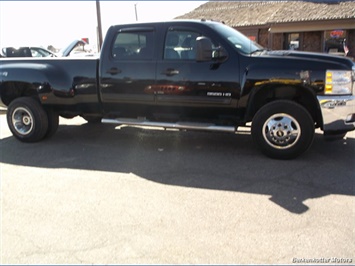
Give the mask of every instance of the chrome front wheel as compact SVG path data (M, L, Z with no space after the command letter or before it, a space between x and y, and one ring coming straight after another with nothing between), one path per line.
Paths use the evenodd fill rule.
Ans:
M269 103L260 108L253 118L251 131L253 139L263 153L271 158L282 159L291 159L295 158L308 150L312 143L314 138L315 125L313 119L305 107L295 102L288 100L276 100Z
M265 141L271 146L278 149L287 149L291 147L296 144L302 133L301 128L297 120L293 117L289 115L284 113L279 113L281 114L276 114L271 116L264 124L262 130Z

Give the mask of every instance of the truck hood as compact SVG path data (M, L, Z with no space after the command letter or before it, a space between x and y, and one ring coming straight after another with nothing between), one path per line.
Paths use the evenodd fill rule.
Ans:
M276 51L267 51L261 55L265 56L280 57L296 58L309 59L323 61L328 61L335 62L348 66L351 70L355 65L355 63L349 58L335 55L331 55L322 53L302 52L301 51L285 50L280 50Z

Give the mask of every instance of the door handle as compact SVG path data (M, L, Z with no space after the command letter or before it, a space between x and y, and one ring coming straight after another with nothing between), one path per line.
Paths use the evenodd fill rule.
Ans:
M160 73L168 76L178 75L179 74L179 70L168 68L170 69L165 70L167 71Z
M106 73L113 75L114 75L118 74L122 72L123 71L117 68L112 68L106 71Z

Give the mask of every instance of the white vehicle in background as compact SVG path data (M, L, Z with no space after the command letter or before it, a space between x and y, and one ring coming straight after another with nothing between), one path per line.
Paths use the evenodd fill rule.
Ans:
M13 47L8 47L2 48L2 56L5 57L56 57L58 56L54 53L44 48L40 47L31 47L25 46L27 47L21 47L17 48Z
M93 53L93 49L90 47L88 43L83 40L75 40L66 47L62 49L57 53L52 52L47 49L40 47L33 46L13 47L8 47L2 48L1 53L1 57L68 57L68 56L72 57L95 56L95 53Z
M69 57L67 56L74 57L91 56L95 56L95 54L89 44L83 40L74 40L74 41L70 43L67 47L62 49L58 54L58 56L63 57Z

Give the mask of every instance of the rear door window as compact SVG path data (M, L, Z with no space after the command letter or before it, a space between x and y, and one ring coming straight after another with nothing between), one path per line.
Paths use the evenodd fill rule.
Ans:
M116 60L153 60L154 42L154 31L135 31L127 32L119 32L116 36L113 47L112 46L111 56Z

